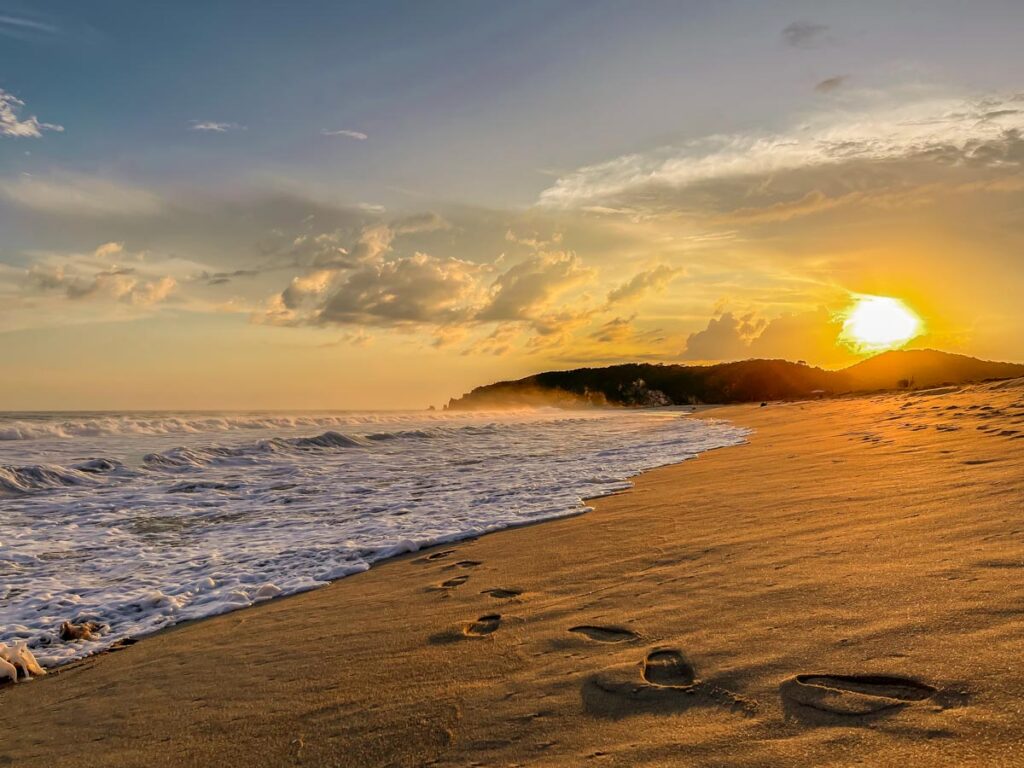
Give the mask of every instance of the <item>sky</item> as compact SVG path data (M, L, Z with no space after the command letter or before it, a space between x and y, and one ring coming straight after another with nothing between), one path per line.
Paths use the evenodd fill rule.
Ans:
M548 370L633 361L672 363L779 357L835 368L856 362L868 352L843 337L843 321L860 296L896 298L921 319L919 335L907 345L1024 362L1024 57L1024 3L998 0L906 2L471 1L459 2L68 2L0 0L0 410L425 408L482 384Z

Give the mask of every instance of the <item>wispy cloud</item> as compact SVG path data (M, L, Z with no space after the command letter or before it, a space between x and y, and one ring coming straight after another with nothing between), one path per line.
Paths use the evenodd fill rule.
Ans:
M607 299L609 305L637 300L650 291L662 290L671 280L682 271L663 264L649 270L638 273L629 280L609 292Z
M246 130L246 126L231 122L206 121L192 120L189 125L189 130L204 132L226 133L231 131Z
M5 37L22 40L55 36L61 33L60 28L54 25L33 19L5 14L0 14L0 37Z
M322 129L321 134L325 136L336 136L345 137L361 141L367 140L368 136L366 133L358 131L345 129L339 130L334 130Z
M781 32L781 37L787 45L798 48L813 48L824 41L829 28L827 25L805 21L795 21L784 28Z
M21 108L25 106L24 102L5 90L0 89L0 136L19 138L40 138L43 131L49 131L64 132L63 126L39 121L34 115L25 119L18 118Z
M164 207L160 198L148 191L129 184L98 177L76 174L61 173L40 177L24 174L18 177L7 179L0 177L0 197L20 206L50 213L60 213L75 216L127 216L156 214Z
M1009 142L1019 142L1024 128L1024 93L969 99L936 98L831 110L814 115L784 133L716 135L643 153L634 153L580 169L561 178L541 194L539 202L543 207L611 210L637 208L651 212L664 194L711 183L771 176L781 172L838 166L843 163L912 160L916 159L979 164L1006 162L1006 152L998 149Z

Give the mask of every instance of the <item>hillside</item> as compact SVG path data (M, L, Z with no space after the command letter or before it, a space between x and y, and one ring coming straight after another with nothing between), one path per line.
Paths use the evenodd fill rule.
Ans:
M633 364L540 373L520 380L499 382L475 388L460 398L450 400L448 409L473 409L526 406L582 407L597 405L657 406L661 405L740 402L802 398L886 389L924 388L939 385L1024 376L1024 364L994 362L932 350L890 351L837 372L781 360L751 360L704 366Z

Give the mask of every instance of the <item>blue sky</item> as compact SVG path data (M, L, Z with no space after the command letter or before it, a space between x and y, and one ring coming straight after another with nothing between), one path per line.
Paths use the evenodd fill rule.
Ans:
M143 328L160 328L170 364L182 365L205 322L259 355L311 362L326 347L337 370L369 355L385 371L396 355L453 371L430 392L431 400L482 380L586 361L686 358L695 349L745 355L775 319L797 316L826 321L856 291L916 300L938 344L1021 360L1024 349L1007 341L1016 319L1009 303L979 322L969 310L995 274L1004 274L1020 242L1017 144L1024 59L1019 42L1024 5L1013 2L394 2L0 2L0 128L0 342L24 376L6 391L12 402L37 403L20 392L45 375L37 334L63 345L83 328L118 325L118 335L144 344ZM195 366L196 382L242 375L221 369L208 349ZM339 372L342 402L378 403ZM642 288L625 308L603 299L633 280ZM946 294L938 274L968 287L967 296ZM729 335L718 348L701 334L724 327ZM840 364L846 355L818 350L821 363ZM795 342L765 351L803 356ZM260 394L245 403L273 406L276 396ZM307 395L280 395L281 403L305 404ZM816 345L828 322L804 336ZM967 272L967 250L983 269ZM972 211L951 222L948 210ZM395 401L420 403L414 392Z

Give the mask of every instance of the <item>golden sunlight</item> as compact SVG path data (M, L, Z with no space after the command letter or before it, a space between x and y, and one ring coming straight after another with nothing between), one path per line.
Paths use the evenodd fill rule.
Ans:
M854 304L841 314L843 324L840 340L861 352L878 352L901 347L922 333L922 322L920 317L901 300L889 297L865 295L856 295Z

